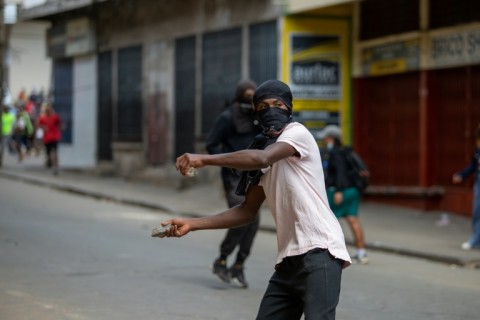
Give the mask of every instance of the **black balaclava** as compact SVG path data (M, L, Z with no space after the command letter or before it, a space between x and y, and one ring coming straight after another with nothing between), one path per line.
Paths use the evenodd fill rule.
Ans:
M253 99L253 104L254 106L266 99L277 99L282 101L288 108L288 110L272 107L266 108L255 113L263 127L267 136L272 136L279 135L287 123L291 122L292 118L292 103L293 97L289 86L282 82L277 80L268 80L259 86L255 92Z
M253 99L253 104L256 105L260 102L266 99L274 98L282 100L286 105L289 109L291 113L292 109L292 105L293 97L290 89L288 85L278 80L268 80L260 85L255 92Z
M235 100L238 102L243 103L250 104L253 102L249 99L248 99L244 96L245 92L249 89L251 89L255 90L257 86L255 82L251 80L240 80L237 85L236 89L236 93Z
M259 86L255 92L253 99L253 105L255 106L263 100L272 98L282 100L289 110L282 109L275 107L269 107L254 113L264 128L263 132L255 137L255 140L248 149L263 149L276 142L279 136L287 125L292 121L292 102L293 98L289 86L282 82L277 80L268 80ZM248 189L252 185L257 185L260 179L263 174L261 170L251 170L242 172L240 181L236 189L236 195L245 195Z
M249 89L256 90L256 83L251 80L240 80L237 85L236 89L236 93L235 102L232 107L232 118L235 129L239 133L247 133L256 130L252 113L253 113L252 98L245 97L245 92Z

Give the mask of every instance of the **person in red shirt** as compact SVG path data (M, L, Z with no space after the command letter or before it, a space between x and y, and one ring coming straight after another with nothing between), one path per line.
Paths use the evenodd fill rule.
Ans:
M51 105L47 105L45 108L44 114L40 117L39 122L39 126L43 131L43 142L45 146L47 158L47 167L53 167L53 172L56 176L58 173L58 143L61 138L61 120L58 114L54 112L54 111Z

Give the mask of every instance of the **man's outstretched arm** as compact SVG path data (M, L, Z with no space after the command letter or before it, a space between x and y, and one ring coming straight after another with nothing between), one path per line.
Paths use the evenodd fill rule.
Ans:
M252 186L247 193L245 199L242 203L223 212L215 215L199 218L176 218L161 222L162 226L171 226L165 233L165 237L181 237L192 231L211 229L227 229L248 224L254 221L259 211L260 207L265 199L265 195L262 187L258 186Z
M212 155L200 154L193 154L187 153L177 158L176 167L183 175L187 175L188 169L192 167L199 168L206 166L216 166L239 169L240 170L253 170L265 168L282 159L295 155L298 152L290 145L283 142L278 142L271 145L264 150L259 150L251 149L228 153Z

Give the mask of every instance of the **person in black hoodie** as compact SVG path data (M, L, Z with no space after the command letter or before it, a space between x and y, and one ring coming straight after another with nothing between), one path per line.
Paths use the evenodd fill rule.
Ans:
M327 195L330 207L338 219L344 218L348 223L353 235L356 248L356 255L352 258L360 264L367 264L369 260L366 253L363 228L358 218L358 213L361 197L361 191L355 188L351 177L349 175L349 165L347 160L346 153L352 150L342 145L341 132L340 128L335 125L328 125L320 132L318 137L322 139L325 147L321 152L323 165L325 173L325 182L327 191Z
M213 128L209 134L206 143L207 153L212 154L229 153L248 148L250 144L254 141L255 136L261 132L261 127L253 116L252 98L257 85L252 80L242 80L237 84L235 100L227 109L223 111L217 119ZM212 272L218 276L221 281L229 283L232 278L240 287L247 288L248 284L245 278L244 271L244 263L250 253L251 248L259 226L259 215L253 223L240 227L229 229L220 246L220 255L213 263L212 268ZM243 202L244 196L239 196L235 192L241 176L231 169L222 167L221 170L221 176L228 207L231 208ZM227 266L227 258L234 250L238 245L238 250L235 262L229 269Z

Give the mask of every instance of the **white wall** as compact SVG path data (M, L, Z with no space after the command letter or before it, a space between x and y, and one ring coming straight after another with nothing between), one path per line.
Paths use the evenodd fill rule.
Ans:
M44 88L46 92L50 89L51 69L52 62L46 55L46 30L49 26L49 23L41 22L23 22L12 26L10 38L10 53L7 59L7 63L9 70L9 76L7 82L9 85L11 93L15 99L22 88L25 88L28 94L34 87L37 90Z
M75 58L73 69L73 113L72 144L60 144L59 149L59 162L60 167L71 168L92 168L96 166L97 133L97 61L95 55L89 55Z

